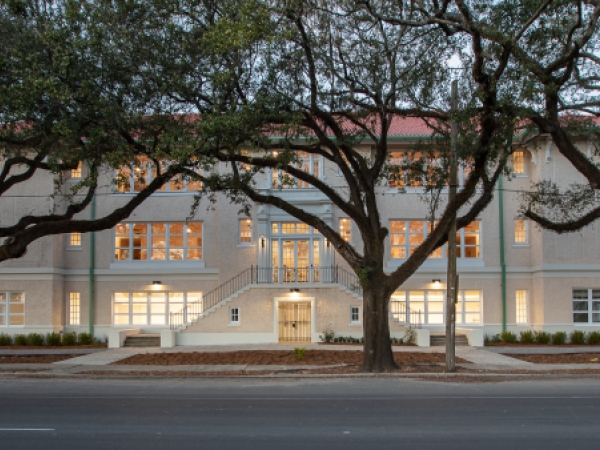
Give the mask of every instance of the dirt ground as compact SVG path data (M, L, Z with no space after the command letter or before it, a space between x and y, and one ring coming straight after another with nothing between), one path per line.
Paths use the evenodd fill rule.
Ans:
M534 363L547 364L577 364L581 363L600 364L600 353L572 353L570 354L503 354L506 356Z
M85 345L63 346L26 346L20 345L0 346L0 351L3 350L46 350L69 349L80 349L103 348L107 348L107 344L94 344L90 345Z
M0 364L41 364L52 363L76 357L82 355L68 355L63 354L59 355L0 355Z
M496 343L490 342L486 342L484 346L495 347L526 347L530 346L535 347L590 347L596 347L600 346L600 344L587 344L583 345L579 344L558 344L560 345L552 344L547 344L525 343L510 343L500 342Z
M138 354L114 363L116 365L160 365L164 366L175 365L229 365L233 364L248 365L324 365L347 364L358 365L362 363L363 355L362 351L312 350L307 350L302 360L298 360L292 351L280 351L258 350L256 351L212 352L173 353L160 353ZM445 355L441 353L394 353L396 363L403 365L445 363ZM456 363L467 363L464 359L456 358Z

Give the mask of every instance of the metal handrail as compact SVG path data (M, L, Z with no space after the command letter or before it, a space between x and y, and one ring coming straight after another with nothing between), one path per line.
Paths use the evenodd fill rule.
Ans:
M412 308L408 308L408 315L407 310L406 302L402 301L390 301L390 310L391 314L401 322L402 322L420 329L422 326L422 314L421 310L413 310Z
M362 289L358 276L351 272L338 266L324 267L316 267L312 266L296 268L286 267L262 267L252 266L204 295L199 300L189 303L180 311L170 313L170 329L175 330L199 318L206 311L230 296L251 284L308 283L333 283L342 285L357 294L362 296Z

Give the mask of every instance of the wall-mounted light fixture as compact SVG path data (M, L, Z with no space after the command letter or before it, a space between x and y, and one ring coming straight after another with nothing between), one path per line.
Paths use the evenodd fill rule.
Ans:
M299 293L300 291L301 290L297 288L294 288L290 289L290 292L293 293Z
M264 235L261 235L259 239L260 240L261 248L263 248L264 250L266 243L266 239Z
M325 240L327 248L331 247L330 246L330 242L326 237Z
M432 282L436 287L440 285L441 281L440 279L433 279Z
M153 281L152 284L155 285L162 285L162 282L160 281Z

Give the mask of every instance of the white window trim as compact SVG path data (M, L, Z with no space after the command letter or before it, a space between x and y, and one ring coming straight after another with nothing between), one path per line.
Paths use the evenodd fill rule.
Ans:
M118 328L142 327L147 328L168 328L170 325L170 309L171 301L168 294L179 293L183 294L183 302L172 302L180 305L184 309L188 304L188 296L191 294L200 294L200 299L203 298L203 291L164 290L158 291L153 290L149 291L145 290L131 291L124 290L126 291L112 291L111 316L111 326ZM154 293L165 294L165 318L166 324L150 324L152 314L150 306L151 306L150 295ZM144 325L139 325L133 324L133 293L142 293L147 295L147 300L146 304L148 307L146 314L147 318L147 323ZM117 314L114 307L116 302L115 299L117 293L128 294L128 299L129 311L127 314L129 319L127 324L115 324L115 317ZM123 316L126 314L118 314Z
M81 324L81 296L80 292L69 292L68 295L68 319L69 325L78 326ZM71 297L73 294L77 294L78 298L77 299L79 303L77 307L77 313L78 319L77 323L74 323L73 318L73 307L71 303L72 299Z
M511 156L511 157L514 158L514 154L517 152L521 152L523 155L523 172L518 173L514 171L514 159L513 159L512 160L513 165L511 173L512 178L525 178L529 177L527 166L526 150L522 149L524 150L515 150Z
M594 290L599 290L600 288L573 287L571 290L572 294L571 305L571 318L572 324L576 327L580 326L585 327L596 327L600 326L600 322L593 322L592 319L594 313L600 313L600 311L594 312L592 302L595 301L600 301L600 299L594 299L592 292ZM573 309L573 301L588 301L588 311L577 311ZM581 299L575 299L573 293L574 290L588 290L588 296L587 300ZM575 322L573 315L573 314L577 313L588 313L588 322Z
M241 324L241 315L240 308L231 306L229 309L229 326L240 326ZM237 310L237 321L233 321L232 318L233 314L233 310Z
M254 242L253 240L254 230L252 219L240 219L242 218L238 219L238 247L249 247L253 246ZM242 242L241 239L241 230L242 222L248 220L250 220L250 242Z
M338 219L338 232L344 241L346 242L350 245L352 245L352 241L353 235L352 230L352 226L353 220L348 217L341 217L339 218ZM341 224L342 220L347 220L349 224L349 232L350 236L348 241L345 241L345 240L341 234Z
M136 179L135 172L136 167L143 167L147 172L146 181L146 185L150 184L153 180L153 169L154 165L152 162L148 162L143 166L137 166L132 163L128 164L130 170L129 183L129 191L124 192L120 192L117 187L116 183L113 183L113 195L125 196L132 195L137 195L140 191L135 191L135 183ZM170 180L164 184L165 190L156 190L152 195L164 196L179 195L184 194L193 195L198 193L198 191L188 189L189 178L184 178L183 183L183 188L180 190L170 190ZM119 172L119 168L113 169L113 180L116 180ZM161 167L169 168L170 162L165 162L164 167L161 162ZM202 169L199 169L198 175L202 175ZM121 167L125 167L125 165L120 166Z
M350 306L350 325L361 325L362 323L361 316L362 318L362 313L361 309L363 309L359 306ZM358 320L356 321L353 320L353 309L356 309L354 308L358 309Z
M71 234L73 233L67 233L67 243L66 250L71 251L82 251L83 247L82 245L83 243L83 234L79 232L80 236L80 244L78 245L71 245Z
M11 328L15 329L24 328L26 324L25 323L25 309L26 297L24 291L18 291L12 290L14 291L0 291L6 295L6 299L4 303L5 307L5 315L4 313L5 320L5 324L0 326L0 328ZM24 311L22 315L23 317L23 325L10 325L10 295L14 293L23 294L23 299ZM14 314L20 316L22 314Z
M515 291L515 323L519 325L526 325L530 323L529 316L529 293L527 289L518 289L516 290ZM524 291L525 293L525 321L519 321L519 316L517 300L517 292L519 291Z
M515 219L513 222L513 247L528 247L530 246L529 237L529 221L525 219ZM518 221L523 221L525 226L525 242L516 242L516 222Z
M279 190L282 192L300 190L298 191L313 190L317 188L311 186L303 188L297 186L297 184L291 185L281 186L281 181L283 173L282 169L277 169L278 187L273 187L274 169L274 168L269 169L268 177L269 189L274 190ZM321 155L316 155L312 153L309 153L309 171L308 173L314 176L314 163L318 162L318 170L317 179L322 181L325 180L323 163L324 159ZM293 164L297 169L298 165ZM293 178L290 174L289 176Z

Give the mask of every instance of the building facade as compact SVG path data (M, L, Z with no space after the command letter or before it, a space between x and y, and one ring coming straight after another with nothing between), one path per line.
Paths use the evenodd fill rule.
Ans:
M255 204L248 218L222 194L213 203L204 198L193 217L187 217L200 185L175 178L115 228L91 234L50 236L35 242L21 259L0 263L0 332L15 333L92 330L99 338L127 330L162 334L165 345L186 345L317 341L325 328L344 336L362 337L362 301L357 279L321 233L272 206ZM503 201L496 195L491 205L472 223L457 233L459 285L457 328L482 334L499 334L505 321L509 331L529 329L556 331L600 329L600 236L597 226L589 226L579 232L560 236L518 218L519 192L530 190L532 183L546 178L562 185L584 181L545 136L514 152L512 176L503 178ZM444 332L446 272L446 247L436 250L423 265L391 298L389 324L393 336L402 337L411 323L431 332ZM386 244L386 268L392 272L429 233L428 206L423 197L422 180L409 180L399 171L380 187L378 198L384 221L391 232ZM275 193L319 216L360 251L361 238L353 223L321 192L304 183L280 189L280 172L269 171L256 180L262 191ZM15 222L24 212L45 211L52 207L53 179L39 176L0 200L2 223ZM106 215L144 187L137 175L151 180L152 168L141 161L136 166L120 168L119 175L130 180L115 187L113 171L103 171L103 186L95 198L96 217ZM399 127L390 138L390 163L400 165L404 159L418 157L413 150L418 138L410 127ZM315 155L300 154L301 167L337 189L343 189L343 178L337 169ZM591 157L591 144L581 140L579 149ZM85 167L72 172L72 183L85 175ZM371 147L366 143L357 150L368 153Z

